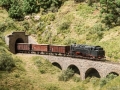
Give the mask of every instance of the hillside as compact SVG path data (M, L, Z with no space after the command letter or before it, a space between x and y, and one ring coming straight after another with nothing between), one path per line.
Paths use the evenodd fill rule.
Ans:
M13 19L12 19L8 16L8 12L3 8L0 7L0 61L0 90L94 90L120 90L120 78L119 76L115 78L115 76L111 75L105 78L101 79L95 77L89 78L83 81L80 80L80 76L76 75L76 74L67 81L60 81L59 78L61 76L66 77L63 73L62 71L55 67L53 65L43 58L37 55L22 54L18 54L14 55L13 54L9 52L9 47L5 44L4 37L14 31L24 31L28 34L32 36L36 39L38 43L59 44L70 45L70 44L75 42L79 44L99 45L103 47L105 49L106 53L106 59L115 62L120 62L120 34L120 30L119 32L120 26L116 26L109 29L102 23L101 23L99 3L95 3L91 6L89 6L84 2L80 3L76 3L75 4L73 0L65 0L65 2L58 10L58 12L54 12L44 13L40 12L27 15L30 18L27 18L22 21L17 21ZM4 69L6 70L1 70L2 66L2 62L6 68ZM40 17L37 21L35 18L36 16ZM70 73L72 72L67 72Z
M4 34L5 35L12 32L13 31L24 31L30 35L31 35L36 38L39 43L43 43L60 44L66 44L70 45L70 44L75 42L80 44L99 45L103 47L105 49L106 53L106 59L109 60L119 62L120 54L119 52L120 48L119 40L120 36L119 37L120 30L119 32L120 26L112 27L114 28L109 29L106 27L105 27L103 23L101 23L100 15L100 11L99 4L97 3L95 3L92 7L83 2L84 3L74 3L74 1L72 0L69 1L66 1L57 12L54 13L50 12L46 14L41 13L41 12L37 14L28 15L30 18L23 21L15 21L8 17L8 14L4 9L0 8L0 28ZM34 18L35 16L39 16L40 18L39 20L35 20ZM97 4L97 8L96 6Z

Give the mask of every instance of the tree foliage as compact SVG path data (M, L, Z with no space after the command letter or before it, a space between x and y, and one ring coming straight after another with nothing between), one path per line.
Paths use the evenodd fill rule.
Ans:
M40 10L40 6L39 5L36 1L37 0L24 0L23 3L23 10L26 14L35 13L39 11Z
M53 10L51 11L55 10L55 9L60 7L62 3L62 0L38 0L39 4L40 2L40 7L44 9L45 11L49 9Z
M18 20L22 19L24 16L23 11L21 5L22 4L16 1L13 1L10 8L8 12L10 17Z
M1 6L7 10L9 14L10 17L18 20L22 20L20 19L24 17L24 15L29 14L36 13L40 11L42 8L44 12L45 11L50 11L48 10L53 11L57 11L60 6L61 6L64 1L65 0L0 0L0 6Z
M106 25L110 27L114 25L120 24L120 0L100 0L101 8L102 22L106 24Z
M13 2L10 0L0 0L0 5L8 11L10 7L10 4Z

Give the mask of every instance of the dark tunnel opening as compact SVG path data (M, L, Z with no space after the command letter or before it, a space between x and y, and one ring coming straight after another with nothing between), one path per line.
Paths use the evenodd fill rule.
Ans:
M73 70L74 72L75 73L80 75L80 72L78 68L74 65L70 65L68 68Z
M55 66L62 70L62 68L58 63L55 62L51 64Z
M99 73L96 69L92 68L91 68L87 70L85 74L85 78L90 77L95 77L100 78L100 74Z
M23 39L22 38L18 38L15 43L15 53L17 53L17 43L24 43Z
M106 77L111 77L115 78L115 77L119 76L119 74L115 72L113 72L109 73Z

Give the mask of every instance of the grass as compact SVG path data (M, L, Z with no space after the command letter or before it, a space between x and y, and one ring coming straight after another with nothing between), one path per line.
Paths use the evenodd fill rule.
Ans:
M16 90L20 89L21 90L26 90L26 86L27 88L27 90L62 90L97 90L107 90L107 88L114 88L110 90L112 90L115 88L119 88L118 85L119 85L120 77L113 78L113 76L109 76L108 78L104 78L105 83L104 85L103 80L98 78L92 77L94 78L88 78L84 81L82 81L80 80L80 76L71 74L71 72L66 72L71 75L72 75L72 77L68 79L70 80L64 81L59 81L59 76L61 73L60 69L54 66L49 62L45 59L37 55L29 55L19 54L15 56L14 59L16 65L16 69L15 67L12 72L0 71L0 89L5 90L12 90L10 89ZM103 85L100 89L100 81L101 83L102 81ZM20 58L22 59L19 59Z
M69 0L64 3L64 5L55 13L51 13L43 15L41 15L41 17L39 21L35 21L32 19L22 21L18 22L13 20L8 17L8 13L3 9L0 9L0 27L2 31L0 37L0 44L3 48L3 45L6 49L8 47L5 45L3 36L8 34L12 32L13 31L25 31L27 34L32 35L37 38L38 42L41 43L61 44L70 45L70 44L75 42L80 44L99 45L103 47L105 49L106 53L106 59L111 60L109 61L119 62L120 56L120 41L119 43L120 38L119 33L120 35L120 26L112 27L114 28L109 29L100 23L99 11L99 7L97 10L95 6L91 7L86 5L85 3L77 4L75 4L73 0ZM73 77L69 80L65 82L63 81L58 81L58 77L61 73L61 71L55 67L51 65L48 61L38 56L30 56L18 55L18 56L14 58L16 68L14 68L12 72L0 72L0 89L3 90L16 90L20 89L22 90L26 90L26 87L28 87L28 90L40 90L94 90L119 90L120 86L119 88L120 77L118 77L108 82L100 88L100 82L104 83L106 79L102 81L100 79L92 78L88 78L84 81L79 80L79 77L75 76Z

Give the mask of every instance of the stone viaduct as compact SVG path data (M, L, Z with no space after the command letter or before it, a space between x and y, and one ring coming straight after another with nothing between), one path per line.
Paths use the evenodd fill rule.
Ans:
M83 80L87 78L88 76L92 77L93 76L100 78L104 78L105 77L111 73L115 74L116 75L120 75L120 64L116 63L104 62L105 61L100 62L102 61L95 61L83 59L77 58L64 57L58 56L49 56L51 55L47 56L44 55L42 56L49 60L52 64L58 67L63 70L67 70L65 69L70 68L74 70L74 72L80 74L81 79Z
M83 80L89 76L91 76L89 77L93 76L100 78L103 78L107 76L108 74L112 73L118 75L120 75L120 64L107 62L95 61L83 59L75 58L66 57L56 56L44 55L40 55L42 56L49 60L52 64L58 67L63 70L66 70L68 68L72 68L76 74L77 72L81 77L82 81ZM25 35L25 32L13 32L11 35L7 36L9 38L6 38L6 43L8 42L9 47L11 52L14 53L16 53L16 48L15 50L16 44L17 43L36 43L34 42L33 42L31 38L28 37L28 35Z

